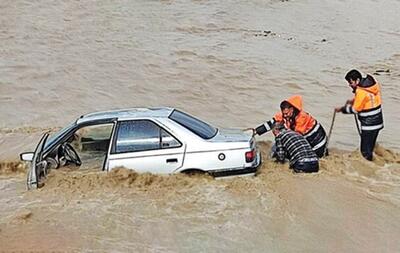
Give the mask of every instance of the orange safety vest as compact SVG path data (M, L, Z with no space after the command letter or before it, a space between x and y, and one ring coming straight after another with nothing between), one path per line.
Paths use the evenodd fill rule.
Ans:
M357 87L355 94L354 100L352 105L355 111L360 112L372 109L382 105L380 88L378 83L376 83L376 84L370 87L366 88L361 87Z
M294 119L284 119L281 111L276 113L272 120L270 120L259 126L255 130L258 135L261 135L271 130L275 122L283 122L286 128L293 130L303 135L305 139L309 142L313 149L319 157L323 156L325 152L326 142L327 142L326 133L321 124L320 124L308 113L303 110L302 99L300 95L295 95L286 100L289 103L298 110L298 112Z
M342 110L345 113L356 113L361 124L361 129L365 131L378 130L383 128L383 123L382 104L380 86L378 82L371 76L367 74L367 78L363 79L360 84L356 87L355 94L354 98L351 104L344 106Z
M295 95L286 100L288 102L299 111L298 116L297 114L294 120L295 121L291 121L283 118L283 116L281 112L276 113L273 119L277 122L283 122L286 128L291 129L303 135L305 135L312 129L313 129L317 121L308 113L303 110L303 108L302 97L299 95Z

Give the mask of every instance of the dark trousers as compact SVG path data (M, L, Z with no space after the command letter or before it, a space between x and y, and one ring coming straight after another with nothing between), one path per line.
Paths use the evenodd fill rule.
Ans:
M319 168L319 162L317 161L313 162L297 162L293 164L290 166L294 171L294 172L298 173L303 172L307 173L318 172Z
M377 137L379 133L380 130L372 130L368 131L365 130L361 131L361 140L360 149L363 156L365 158L370 161L372 161L373 157L373 151L376 143Z
M328 155L328 152L326 150L326 144L325 144L319 148L315 150L314 150L316 154L319 158L321 158L326 155Z

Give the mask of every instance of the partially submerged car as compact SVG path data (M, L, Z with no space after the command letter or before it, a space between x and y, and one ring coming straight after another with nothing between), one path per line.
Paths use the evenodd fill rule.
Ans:
M28 189L40 187L49 170L70 164L78 166L97 161L100 168L107 171L120 166L140 172L159 173L163 174L183 172L191 173L196 172L204 172L216 177L222 177L254 174L261 163L260 152L257 150L255 140L252 135L239 130L218 129L190 115L172 108L135 108L129 109L91 113L80 117L74 122L49 138L49 134L45 133L36 148L35 152L20 153L21 160L31 162L27 180Z

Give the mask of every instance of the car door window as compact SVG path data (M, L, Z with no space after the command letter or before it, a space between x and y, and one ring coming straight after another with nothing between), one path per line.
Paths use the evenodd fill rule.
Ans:
M93 166L97 165L101 165L108 151L113 125L112 123L106 124L92 125L79 128L78 130L74 132L69 141L74 148L77 152L84 165Z
M159 149L160 147L160 131L157 125L150 121L144 120L137 121L125 121L120 123L118 130L116 145L116 152L119 153L141 151Z
M154 150L158 149L167 148L180 147L181 143L177 140L170 134L153 122L148 120L136 120L132 121L124 121L119 124L115 146L115 153L119 153L132 152Z
M169 148L180 147L181 145L181 143L166 131L163 129L161 129L161 144L162 148Z
M95 125L87 126L80 128L74 133L73 138L71 142L74 148L81 152L90 151L98 151L107 152L111 134L113 126L113 124L103 124L101 125Z

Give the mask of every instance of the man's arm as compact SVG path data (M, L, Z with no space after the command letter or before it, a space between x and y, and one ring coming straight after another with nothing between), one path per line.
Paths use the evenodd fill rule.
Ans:
M336 107L335 110L337 112L341 112L345 114L353 114L358 113L353 109L353 105L355 98L347 100L345 105L341 107Z
M364 108L365 103L367 95L367 92L364 91L360 89L357 89L353 100L348 100L348 101L345 106L341 107L340 110L342 113L347 114L356 114Z
M281 122L283 119L282 113L281 112L277 112L272 119L268 121L254 129L254 133L260 135L261 135L271 130L273 126L276 122Z
M353 104L347 104L341 108L341 112L345 114L353 114L357 113L354 109L352 105Z
M255 128L255 133L259 135L261 135L271 130L273 126L274 122L275 124L275 120L274 118L270 120L261 125L259 125L259 126Z

